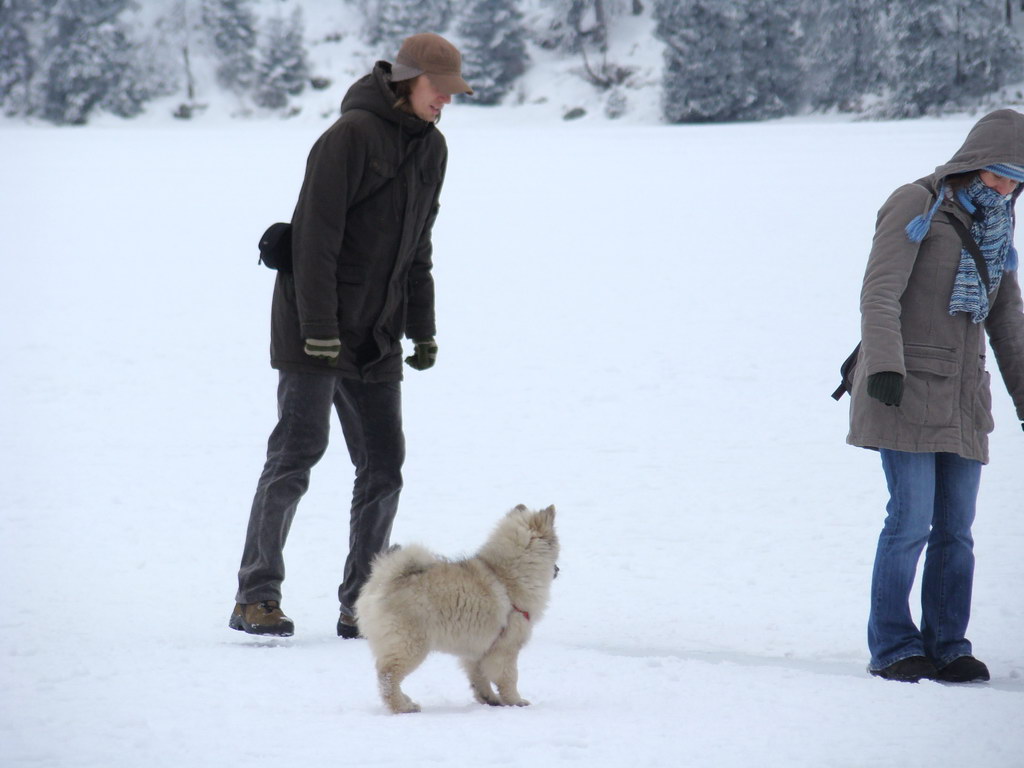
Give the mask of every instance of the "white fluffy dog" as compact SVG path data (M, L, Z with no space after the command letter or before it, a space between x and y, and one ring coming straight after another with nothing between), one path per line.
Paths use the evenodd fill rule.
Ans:
M529 705L518 693L517 657L547 606L560 548L554 526L555 507L533 512L521 504L506 514L476 556L456 561L446 560L417 545L392 549L376 558L370 577L355 605L360 633L367 639L375 658L381 697L393 713L417 712L421 708L401 690L401 683L434 650L458 656L478 702L493 705Z

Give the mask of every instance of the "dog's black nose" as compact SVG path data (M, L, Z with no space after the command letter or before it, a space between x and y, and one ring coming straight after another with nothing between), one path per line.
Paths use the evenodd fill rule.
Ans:
M559 568L557 564L555 564L554 567L554 574L553 578L557 578L559 572Z

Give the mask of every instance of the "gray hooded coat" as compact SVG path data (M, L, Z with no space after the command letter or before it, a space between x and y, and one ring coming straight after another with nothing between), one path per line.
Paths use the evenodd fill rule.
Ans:
M853 381L848 444L913 452L947 452L988 463L988 435L992 430L990 375L986 370L986 332L1004 382L1012 398L1019 419L1024 420L1024 314L1017 272L1004 271L998 290L989 294L990 311L984 323L974 324L967 312L948 313L951 292L961 257L962 243L944 211L950 211L970 229L971 215L954 199L946 199L940 206L922 243L910 242L904 228L914 217L932 208L943 178L1001 162L1024 166L1024 115L1009 109L992 112L977 123L953 158L927 177L897 189L880 209L861 294L862 346ZM866 377L886 370L905 375L902 405L890 408L866 393Z
M431 232L439 207L439 197L447 163L447 145L435 125L394 107L395 98L388 83L390 64L379 61L372 73L355 82L342 101L342 116L317 140L309 154L305 176L292 219L293 274L278 272L272 306L271 361L273 368L290 371L327 372L372 383L402 380L401 338L426 339L435 335ZM304 354L305 338L341 338L341 357L332 363Z

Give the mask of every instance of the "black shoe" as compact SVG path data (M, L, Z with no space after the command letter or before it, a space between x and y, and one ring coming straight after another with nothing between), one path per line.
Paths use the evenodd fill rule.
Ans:
M913 656L895 662L884 668L876 670L868 669L871 675L888 680L916 683L922 679L933 679L939 673L933 663L924 656Z
M990 680L989 670L985 664L972 656L968 655L956 659L949 664L939 669L935 676L935 680L954 683L965 683L986 681Z
M361 638L355 618L345 613L341 613L337 625L337 635L345 639L354 639Z
M257 603L245 604L236 604L229 621L230 628L251 634L287 637L292 636L294 632L294 623L282 612L278 600L269 600Z

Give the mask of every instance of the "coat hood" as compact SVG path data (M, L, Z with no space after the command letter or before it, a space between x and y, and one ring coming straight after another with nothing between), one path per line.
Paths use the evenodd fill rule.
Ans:
M395 107L396 98L390 86L391 64L384 61L378 61L371 72L354 83L347 92L341 103L342 114L352 110L362 110L370 112L388 122L400 127L404 133L411 135L421 134L433 128L433 124L429 123L410 113Z
M1017 165L1024 165L1024 114L1010 109L1002 109L990 113L979 120L971 130L963 144L948 162L937 167L934 175L939 178L955 174L982 169L990 165L1002 163Z
M1011 109L1002 109L987 114L974 125L963 144L948 162L937 167L934 173L917 182L931 192L924 211L909 222L906 227L907 237L913 242L921 242L929 230L932 218L945 198L948 188L944 180L949 176L983 169L987 166L1002 163L1024 166L1024 114ZM1024 185L1018 185L1013 195L1013 203L1024 189Z

